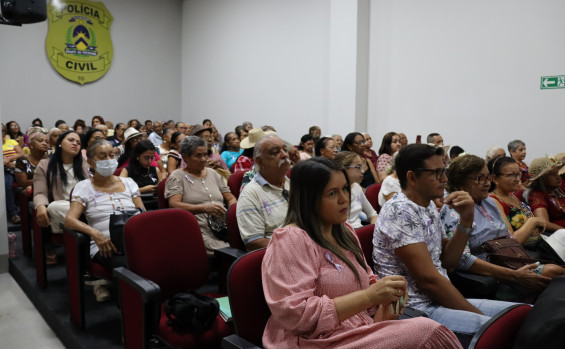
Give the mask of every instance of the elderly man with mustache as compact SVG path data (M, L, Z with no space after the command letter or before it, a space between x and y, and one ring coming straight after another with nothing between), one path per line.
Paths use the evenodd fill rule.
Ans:
M238 200L236 214L241 237L248 252L268 246L273 230L283 225L288 207L288 195L290 187L290 180L285 176L291 164L286 143L276 135L266 135L256 144L253 155L255 163L255 176L245 187Z

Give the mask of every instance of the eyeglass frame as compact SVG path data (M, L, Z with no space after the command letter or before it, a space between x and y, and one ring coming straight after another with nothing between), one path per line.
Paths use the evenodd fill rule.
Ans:
M346 166L346 168L355 168L359 170L359 171L363 171L364 169L363 165L362 164L358 164L356 165L350 166Z
M444 175L447 175L448 168L446 167L442 168L431 169L423 168L416 168L415 171L434 172L436 176L435 175L437 181L441 180Z
M479 185L485 185L487 181L490 182L492 182L494 177L494 175L489 173L488 175L484 175L482 174L476 177L468 177L468 178L473 180L474 181ZM481 177L483 177L482 181L481 178Z

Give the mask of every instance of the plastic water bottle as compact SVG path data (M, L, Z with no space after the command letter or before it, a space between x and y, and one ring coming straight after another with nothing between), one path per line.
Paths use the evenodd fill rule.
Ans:
M11 258L15 258L17 255L17 238L16 234L12 233L10 233L8 234L9 244L9 257Z

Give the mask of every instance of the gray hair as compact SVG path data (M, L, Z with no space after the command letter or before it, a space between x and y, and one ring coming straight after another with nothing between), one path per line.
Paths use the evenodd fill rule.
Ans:
M517 148L521 146L525 146L525 144L523 141L519 140L514 140L510 142L509 142L507 147L509 152L513 152L517 150Z
M490 159L492 159L497 151L500 150L504 150L505 149L500 146L493 146L487 150L486 157L487 161Z
M430 133L427 137L426 141L427 141L428 144L433 143L434 143L434 137L436 136L440 136L440 134L438 133Z
M63 133L62 132L58 127L54 127L50 129L49 129L48 133L48 137L52 137L50 136L55 132L59 132Z
M104 139L99 139L88 145L86 153L87 159L93 159L97 149L101 146L106 145L112 147L112 144L108 141Z
M277 134L270 134L261 138L255 145L253 153L253 158L255 162L257 158L262 156L263 152L262 150L262 146L267 140L275 138L281 138L276 135Z
M200 138L201 137L193 136L188 136L183 139L180 144L180 153L185 156L190 157L195 151L197 147L203 146L207 148L207 142Z
M242 128L245 129L245 127L253 123L249 122L251 121L246 121L242 123Z

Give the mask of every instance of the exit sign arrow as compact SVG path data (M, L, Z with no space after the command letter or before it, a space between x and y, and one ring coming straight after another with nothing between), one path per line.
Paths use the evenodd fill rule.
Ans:
M559 75L557 76L545 76L541 77L541 81L540 86L541 89L561 89L565 88L565 75Z

